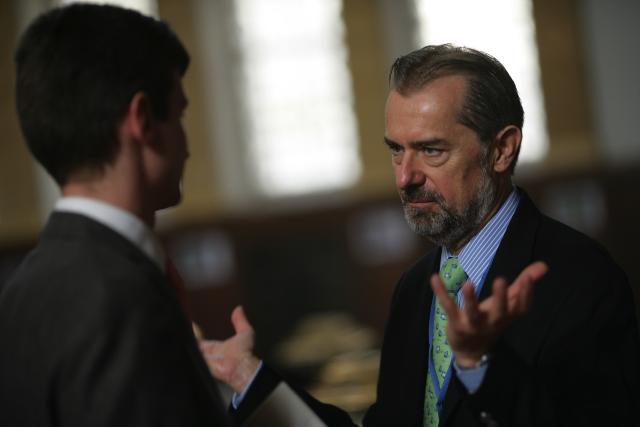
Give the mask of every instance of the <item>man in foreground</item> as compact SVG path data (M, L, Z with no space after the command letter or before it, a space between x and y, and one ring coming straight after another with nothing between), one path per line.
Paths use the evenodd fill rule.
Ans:
M63 194L41 235L38 244L8 282L0 298L0 426L228 426L226 411L191 331L191 327L165 274L165 255L153 231L155 211L178 204L181 197L181 179L188 151L181 119L187 104L180 80L189 63L189 55L173 32L163 23L127 9L84 4L51 10L32 23L22 38L16 53L18 115L30 152L57 182Z
M385 142L390 151L398 189L408 223L415 232L439 245L404 273L395 289L383 342L377 398L364 417L364 426L603 426L639 425L640 347L632 295L626 277L602 247L589 238L541 214L524 191L511 182L522 139L523 112L517 90L508 73L495 58L475 50L447 45L424 47L396 60L391 71L392 86L386 105ZM213 374L236 389L235 415L243 423L272 391L283 384L281 378L253 355L253 330L240 309L231 314L236 335L226 341L202 344ZM296 395L328 426L353 425L343 410L318 402L299 389Z

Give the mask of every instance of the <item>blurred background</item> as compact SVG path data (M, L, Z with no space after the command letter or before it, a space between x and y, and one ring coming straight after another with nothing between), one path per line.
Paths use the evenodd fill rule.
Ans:
M116 2L167 21L185 44L193 59L183 83L190 103L185 119L191 154L185 175L183 204L159 215L159 231L187 284L194 316L208 337L223 338L233 332L228 318L234 305L243 304L257 331L259 354L322 398L360 414L373 398L380 341L392 290L402 272L431 246L408 231L395 190L388 152L383 143L383 117L390 65L396 57L426 44L451 42L488 51L505 65L519 88L525 109L524 143L515 179L546 213L601 241L625 270L637 291L640 274L635 268L640 230L634 208L640 206L640 142L636 132L640 99L640 26L640 2L633 0L321 0L132 0ZM0 0L0 288L34 242L59 192L29 156L17 123L13 94L15 76L12 55L19 34L36 14L67 1L41 0Z

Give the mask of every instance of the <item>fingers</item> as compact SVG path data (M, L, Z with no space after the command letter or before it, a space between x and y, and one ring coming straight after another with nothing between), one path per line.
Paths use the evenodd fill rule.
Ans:
M469 283L465 283L462 289L464 300L464 308L460 310L454 300L449 297L441 278L435 273L431 278L431 285L435 295L448 316L447 333L451 347L456 354L456 358L472 360L477 360L477 355L486 353L499 334L516 318L526 313L533 300L533 287L546 273L548 268L544 262L537 262L525 267L510 287L504 278L497 278L492 285L492 295L481 302L477 299L473 285Z
M526 267L518 276L511 287L518 286L521 284L526 285L533 284L541 279L545 275L548 270L547 265L543 262L539 261L531 264Z
M478 305L478 301L475 295L475 290L472 284L468 280L463 286L462 290L464 298L464 311L467 316L469 321L471 325L475 325L479 322L481 315Z
M492 291L494 302L492 309L490 313L490 321L495 324L499 322L504 319L507 313L508 306L507 299L507 283L505 279L502 278L498 278L494 281Z
M532 302L533 296L533 285L545 275L548 270L547 265L543 262L534 262L525 268L518 276L508 290L508 311L516 315L525 313L528 309Z
M516 309L520 313L524 313L528 310L532 303L533 297L533 290L535 282L532 276L524 278L522 285L522 289L518 296L518 304Z
M431 286L434 293L438 301L444 310L448 317L450 321L458 317L458 308L456 303L453 299L449 297L448 293L442 280L438 274L433 274L431 277Z
M538 261L533 263L528 266L522 271L521 275L528 275L532 281L534 283L541 279L548 271L548 267L546 263L541 261Z
M194 335L198 341L205 339L204 333L198 324L194 322L192 322L192 328Z
M528 280L524 285L522 291L519 296L519 303L517 308L520 314L528 311L533 299L533 287L534 283L532 280Z
M233 311L231 316L231 320L234 327L235 333L249 332L253 332L253 328L247 319L242 306L237 306Z

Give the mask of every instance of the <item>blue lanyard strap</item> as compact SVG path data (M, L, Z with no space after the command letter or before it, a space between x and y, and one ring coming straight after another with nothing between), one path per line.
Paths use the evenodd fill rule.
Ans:
M443 406L444 400L452 374L451 363L449 365L441 386L438 380L438 373L436 373L432 355L433 329L433 323L435 314L436 298L434 294L432 301L429 319L429 328L428 365L428 370L431 377L437 398L437 402L436 406L439 414L441 411ZM452 363L455 357L452 355Z

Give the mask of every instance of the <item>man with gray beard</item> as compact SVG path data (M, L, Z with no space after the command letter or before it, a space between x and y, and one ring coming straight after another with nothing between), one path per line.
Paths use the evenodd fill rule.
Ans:
M451 247L461 240L472 231L479 226L481 222L487 215L496 202L495 190L487 172L484 168L480 189L462 212L457 212L447 205L446 200L435 190L424 189L420 187L409 187L398 191L403 205L406 220L411 229L417 234L430 240L437 245L445 247ZM437 204L440 209L434 212L429 212L419 208L412 207L411 203L417 200L431 200Z
M391 89L386 106L384 140L390 151L397 186L408 223L415 232L433 241L439 247L419 260L401 278L395 290L383 342L377 398L364 417L363 426L640 426L636 409L640 403L640 346L632 294L625 275L600 245L580 233L541 214L524 191L511 182L522 140L523 112L517 90L509 74L494 57L472 49L443 45L426 47L399 58L391 68ZM239 392L236 414L241 423L283 380L253 355L253 329L238 308L231 317L237 333L227 341L202 344L211 372ZM298 396L328 426L353 426L344 411L322 404L298 389Z

